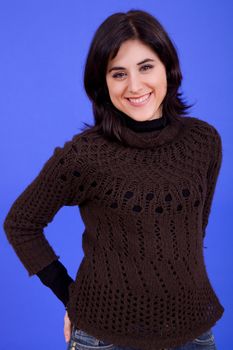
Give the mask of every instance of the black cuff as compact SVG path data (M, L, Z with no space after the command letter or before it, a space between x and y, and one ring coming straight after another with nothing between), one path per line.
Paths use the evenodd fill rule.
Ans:
M69 300L69 290L68 288L71 283L75 281L69 276L65 267L59 260L55 260L57 261L54 261L36 274L40 279L43 284L50 288L57 297L61 300L64 305L65 306L66 306Z

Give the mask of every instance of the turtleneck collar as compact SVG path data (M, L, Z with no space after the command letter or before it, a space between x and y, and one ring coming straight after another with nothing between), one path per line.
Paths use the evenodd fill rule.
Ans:
M123 121L125 125L126 126L132 130L136 132L144 132L156 130L159 130L163 128L167 125L169 121L167 117L164 114L163 116L152 120L142 121L137 121L129 117L128 115L124 114L123 115Z
M180 116L178 117L174 117L170 115L164 115L159 118L147 121L136 121L127 115L120 111L120 115L122 120L122 130L121 137L124 142L129 146L143 149L148 148L153 148L160 145L168 143L175 139L177 135L181 132L184 126L184 117Z
M163 115L159 118L147 121L137 121L133 119L126 114L121 111L114 106L110 108L114 109L115 113L121 121L121 128L120 137L124 144L129 147L133 147L141 149L152 149L158 146L172 142L185 128L185 116L181 116Z

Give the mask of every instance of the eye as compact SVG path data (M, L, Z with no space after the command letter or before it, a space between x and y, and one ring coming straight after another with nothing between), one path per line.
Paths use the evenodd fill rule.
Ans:
M148 65L143 65L140 69L144 71L146 71L151 69L155 66L151 65L146 64Z
M115 73L111 76L115 79L122 80L126 75L126 73L124 72L119 72ZM147 71L153 68L155 66L148 64L141 66L140 69L142 71Z
M116 73L112 75L113 78L122 79L124 77L125 73L121 72L117 73Z

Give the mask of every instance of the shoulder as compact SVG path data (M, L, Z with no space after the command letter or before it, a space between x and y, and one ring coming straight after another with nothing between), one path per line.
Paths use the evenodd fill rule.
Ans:
M82 155L86 156L92 145L95 144L96 139L100 137L98 132L96 131L94 127L87 130L84 130L78 133L74 134L68 139L61 144L56 146L54 150L54 153L58 155L59 154L65 156L63 155L75 154L80 156Z
M200 138L207 141L221 143L221 137L220 133L217 128L217 127L212 124L211 123L197 117L191 116L184 116L180 117L184 125L188 128L189 128L193 135L195 135Z
M94 142L95 133L88 133L85 131L81 131L80 133L72 134L74 135L54 147L52 153L43 164L42 173L47 173L47 170L56 169L65 170L73 167L78 164L81 166L86 164L91 147L91 143Z

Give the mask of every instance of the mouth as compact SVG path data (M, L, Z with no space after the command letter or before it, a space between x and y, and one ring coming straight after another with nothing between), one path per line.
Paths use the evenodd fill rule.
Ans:
M142 106L146 104L150 99L152 92L149 93L138 98L125 98L129 101L130 105L138 107L136 106Z

